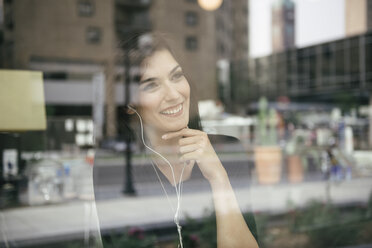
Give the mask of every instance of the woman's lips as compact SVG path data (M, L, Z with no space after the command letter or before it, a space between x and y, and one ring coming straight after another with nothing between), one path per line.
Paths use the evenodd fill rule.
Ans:
M183 104L181 104L183 103L179 104L174 107L168 108L166 110L159 112L163 115L172 117L179 116L181 113L182 115L183 109Z

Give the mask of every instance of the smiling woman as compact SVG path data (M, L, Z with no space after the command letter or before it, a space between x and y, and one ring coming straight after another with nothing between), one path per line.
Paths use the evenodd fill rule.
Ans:
M138 99L139 103L139 111L146 125L146 134L156 138L159 133L163 133L172 130L180 130L188 125L189 116L190 94L190 87L188 82L183 73L181 68L168 50L155 51L156 52L144 61L139 89Z
M234 145L239 145L239 141L232 137L217 135L209 135L202 131L193 87L169 48L161 37L147 34L147 37L151 37L146 44L138 46L130 51L132 64L139 66L140 75L138 79L137 91L133 97L135 101L126 108L128 113L137 115L140 122L141 129L138 135L146 148L147 157L150 162L167 197L166 184L163 184L162 178L168 181L173 186L176 193L176 207L171 206L179 236L179 246L183 248L183 243L180 220L181 201L183 184L198 174L209 184L216 216L217 242L217 247L258 247L254 219L248 221L250 227L246 223L241 212L227 173L221 161L219 153L216 148L225 142Z

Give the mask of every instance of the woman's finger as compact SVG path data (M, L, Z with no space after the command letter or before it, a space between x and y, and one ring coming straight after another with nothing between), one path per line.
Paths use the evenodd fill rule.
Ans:
M216 157L211 154L204 154L204 153L203 149L199 148L195 150L194 151L183 154L180 158L181 163L182 162L185 162L190 160L194 160L198 163L201 163L199 162L204 161L204 164L209 164L207 163L215 161Z
M162 136L162 139L166 139L164 140L171 139L176 137L189 136L193 136L198 134L202 131L191 129L185 128L179 131L173 132L171 132L167 133Z
M181 154L189 153L194 151L200 148L201 147L197 144L193 144L189 145L181 146L179 150Z
M194 161L198 162L200 161L200 157L203 151L200 149L198 149L192 152L186 153L181 156L180 159L181 162L185 162L191 160L196 160Z
M200 140L200 137L198 136L190 136L192 137L188 137L179 139L179 145L181 146L188 145L196 143Z

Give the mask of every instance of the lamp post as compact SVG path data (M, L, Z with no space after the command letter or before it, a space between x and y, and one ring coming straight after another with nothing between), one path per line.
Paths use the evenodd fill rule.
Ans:
M124 66L125 70L124 73L125 95L124 105L127 106L130 104L130 86L131 80L130 71L131 63L129 57L129 50L135 47L138 38L137 35L151 30L151 26L149 20L149 8L152 2L151 0L145 0L141 1L115 1L116 6L121 7L117 9L119 14L115 16L127 16L126 21L121 18L116 19L117 34L119 39L125 41L122 47L124 54ZM122 193L129 195L135 195L136 193L133 185L132 174L132 149L131 145L133 136L131 136L132 132L128 124L126 131L129 132L124 134L125 138L126 146L125 154L126 160L123 190ZM124 120L127 124L130 121L129 114L125 112L124 115Z
M132 165L132 152L131 143L132 145L131 129L129 124L130 118L129 114L124 110L124 121L127 125L127 133L124 133L124 137L126 145L125 154L126 161L125 165L124 178L125 179L124 184L123 193L127 195L135 195L136 193L133 182ZM127 44L126 46L123 46L124 58L124 79L125 77L124 86L125 84L124 91L124 106L128 106L130 103L130 65L128 50L130 46L131 48L131 44Z

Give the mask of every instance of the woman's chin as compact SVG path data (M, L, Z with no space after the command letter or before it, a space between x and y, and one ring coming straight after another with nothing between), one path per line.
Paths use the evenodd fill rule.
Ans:
M163 127L164 131L167 132L176 132L181 130L187 127L187 123L181 123L177 125L171 125L167 126L169 125Z

